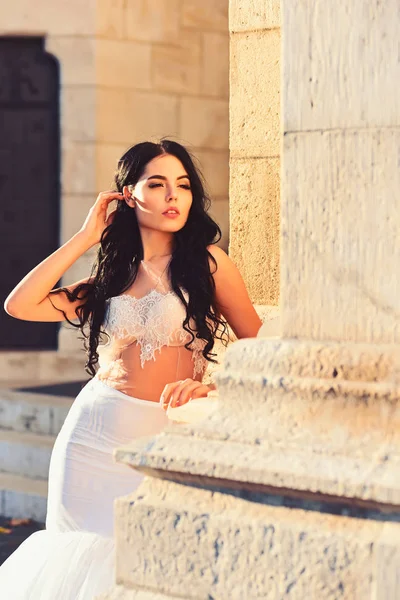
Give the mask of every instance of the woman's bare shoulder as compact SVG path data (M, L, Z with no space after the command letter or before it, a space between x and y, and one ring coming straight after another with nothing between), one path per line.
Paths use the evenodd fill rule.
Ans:
M216 263L217 269L220 267L223 268L231 263L233 266L233 263L225 251L221 248L215 244L211 244L206 248L211 255L214 260L210 260L210 264L212 265Z
M213 261L210 258L210 266L215 285L216 303L238 338L247 337L254 337L257 333L261 325L261 321L254 308L242 277L237 267L231 259L223 249L215 245L209 245L208 250L212 257L215 261L216 265L212 266Z

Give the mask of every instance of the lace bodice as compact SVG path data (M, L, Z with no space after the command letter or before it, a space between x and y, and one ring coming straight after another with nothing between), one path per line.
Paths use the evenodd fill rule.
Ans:
M156 359L156 352L161 350L162 346L183 346L191 340L191 336L183 327L186 311L182 303L172 290L165 293L153 289L142 297L136 298L129 294L124 294L108 299L103 327L106 333L113 339L123 340L126 346L136 342L140 347L140 358L142 369L147 361ZM202 351L206 342L195 337L191 345L194 368L194 376L203 372L207 363L203 356ZM101 350L107 347L107 344L99 348L100 362L101 366ZM182 293L187 297L186 292Z

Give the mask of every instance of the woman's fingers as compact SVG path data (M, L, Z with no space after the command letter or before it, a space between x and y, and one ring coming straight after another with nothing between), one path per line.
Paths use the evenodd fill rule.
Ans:
M168 409L168 406L175 407L176 405L176 401L179 397L183 389L187 386L193 383L193 379L186 379L175 382L166 385L160 399L161 404L162 404L164 409Z
M111 190L110 191L102 192L99 193L96 202L97 202L101 205L105 205L106 206L113 200L122 200L124 197L122 193Z
M108 218L107 215L107 209L110 203L114 200L123 200L123 194L115 191L110 191L106 192L101 192L98 196L95 203L91 208L80 231L85 233L92 243L98 243L100 240L103 232L107 225Z
M96 209L101 213L105 213L107 210L110 203L115 200L119 201L124 199L123 194L116 192L103 192L99 194L95 204L98 208Z
M209 386L205 385L198 381L190 379L186 379L186 380L174 382L166 385L160 398L160 402L165 411L168 407L175 408L184 405L192 399L200 398L206 396L210 390Z
M190 399L194 399L206 397L208 393L212 391L210 387L206 385L202 385L196 389L192 394Z
M182 381L178 381L166 385L160 397L160 402L162 406L165 410L167 409L171 399L171 397L174 391L177 388L183 383Z
M175 390L172 397L169 405L173 408L184 405L189 401L193 394L195 390L199 387L201 387L201 383L197 381L190 381Z

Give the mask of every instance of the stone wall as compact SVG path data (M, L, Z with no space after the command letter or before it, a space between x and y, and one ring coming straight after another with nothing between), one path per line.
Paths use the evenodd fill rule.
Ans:
M251 1L233 0L230 4L231 55L230 120L231 179L230 186L231 234L231 255L244 277L253 302L262 305L277 305L279 301L279 217L280 157L280 15L280 2L276 0Z

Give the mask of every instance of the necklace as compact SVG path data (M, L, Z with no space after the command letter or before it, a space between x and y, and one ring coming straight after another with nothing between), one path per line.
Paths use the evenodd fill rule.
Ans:
M155 256L155 255L150 258L162 258L170 256L172 256L171 252L166 254ZM147 263L151 261L151 259L144 261L144 260L142 261Z
M157 289L158 285L159 285L164 274L169 266L171 262L172 258L171 258L159 276L157 278L158 273L154 271L154 268L151 268L147 263L147 261L142 260L141 262L145 271L147 272L150 277L154 280L155 277L157 277L155 284L154 290L155 289ZM163 286L164 288L165 290L165 286Z

